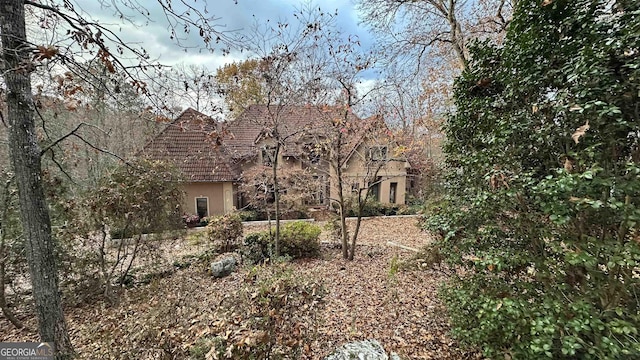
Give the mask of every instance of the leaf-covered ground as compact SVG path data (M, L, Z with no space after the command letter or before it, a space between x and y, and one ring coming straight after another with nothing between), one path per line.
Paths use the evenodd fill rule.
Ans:
M429 236L417 227L415 218L372 218L364 220L356 258L353 262L342 260L340 250L326 243L320 259L296 261L292 266L297 274L322 280L328 291L320 317L321 325L314 340L309 339L308 347L316 358L321 358L345 342L375 338L389 351L395 351L405 359L476 359L478 355L462 351L447 333L449 328L443 308L436 296L437 290L444 277L441 273L410 268L394 272L395 265L411 258L415 253L387 243L390 241L416 249L429 242ZM185 358L202 337L212 335L216 309L225 295L246 284L246 268L223 279L214 280L199 266L191 266L132 289L125 290L115 305L100 301L65 309L72 340L81 359L158 359ZM16 329L0 316L0 341L34 341L38 338L34 332ZM186 241L170 247L182 256L193 248ZM23 313L24 321L34 329L36 323ZM263 226L245 227L246 232L255 231Z

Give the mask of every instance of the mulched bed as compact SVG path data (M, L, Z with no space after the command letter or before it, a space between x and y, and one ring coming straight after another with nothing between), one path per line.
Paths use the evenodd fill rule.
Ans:
M340 250L329 244L324 245L321 259L295 261L292 265L296 274L322 279L328 290L317 338L309 344L315 357L320 359L345 342L377 338L386 350L396 352L404 359L480 359L478 354L461 350L448 334L449 327L443 307L436 296L439 285L446 279L444 274L434 271L422 271L411 268L394 271L394 264L410 259L415 253L389 244L388 240L417 249L430 241L429 236L417 227L415 218L389 218L365 218L355 260L350 262L342 259ZM223 279L214 280L200 267L192 266L174 272L166 277L153 280L148 284L124 290L116 304L99 301L65 309L74 346L82 359L158 359L183 358L202 336L210 334L215 311L223 297L244 283L246 268ZM0 317L0 341L36 341L38 336L34 332L16 329L4 319ZM29 327L35 328L34 318L22 313L22 318ZM257 231L263 228L247 226L246 232ZM188 246L182 245L181 254Z

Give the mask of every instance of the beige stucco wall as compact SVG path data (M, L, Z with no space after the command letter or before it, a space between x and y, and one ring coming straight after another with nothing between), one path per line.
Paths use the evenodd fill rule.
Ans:
M395 203L404 205L406 196L406 174L408 163L400 157L396 158L393 157L393 150L389 149L390 160L380 163L382 166L376 176L380 178L380 203L390 203L390 192L392 183L397 183L396 190L396 199ZM344 196L348 197L352 195L352 184L358 184L358 187L362 189L366 188L368 182L374 181L374 173L378 163L366 161L366 151L368 151L368 147L363 143L351 157L342 171L344 180L343 189ZM336 177L332 170L331 179L331 198L336 199L338 193Z
M380 188L380 203L390 203L390 197L391 183L396 183L396 197L395 204L405 204L406 198L406 176L402 175L392 176L388 176L380 172L379 175L381 177ZM346 198L352 195L352 184L357 183L360 189L366 189L366 179L361 176L344 176L343 192ZM334 180L331 184L331 199L337 199L338 197L337 182Z
M203 197L208 198L208 216L213 216L222 215L232 211L234 204L233 205L234 195L233 186L231 182L201 182L197 183L187 183L185 186L186 198L185 211L190 214L197 214L196 203L196 198Z
M388 155L392 158L384 162L382 168L378 171L377 176L381 179L380 188L380 202L385 203L390 203L390 192L392 183L396 183L396 198L395 203L400 204L404 204L406 199L407 177L407 171L408 163L401 157L393 158L393 144L383 143L379 144L389 146ZM343 169L343 178L344 180L343 189L345 197L352 196L352 183L358 183L360 188L366 188L368 182L373 180L374 167L377 165L366 161L366 157L369 147L373 142L367 142L360 145L356 152L353 154ZM329 188L329 199L338 199L337 183L335 172L330 168L326 162L323 162L315 172L319 175L329 174L330 183ZM262 139L257 145L258 157L253 161L246 162L242 165L243 171L258 164L262 164L262 155L260 149L264 146L272 143L272 139ZM291 158L282 158L282 150L279 159L279 166L282 168L304 168L303 164L299 160Z

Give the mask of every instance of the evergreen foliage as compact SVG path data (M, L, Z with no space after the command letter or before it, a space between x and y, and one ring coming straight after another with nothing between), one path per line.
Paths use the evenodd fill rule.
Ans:
M640 357L639 329L640 237L638 230L640 204L640 2L627 0L524 1L520 1L503 47L480 42L471 47L472 60L455 85L456 113L451 115L446 126L447 197L427 221L427 227L439 234L439 248L448 264L460 270L441 292L452 318L453 332L465 344L481 348L488 358L508 357L520 359L561 358L605 359Z
M282 255L294 259L319 257L320 253L320 244L319 237L322 231L319 226L303 221L296 221L285 224L282 228L281 239ZM245 259L254 264L259 264L275 257L274 247L273 229L264 231L252 233L246 236L244 240L242 252Z

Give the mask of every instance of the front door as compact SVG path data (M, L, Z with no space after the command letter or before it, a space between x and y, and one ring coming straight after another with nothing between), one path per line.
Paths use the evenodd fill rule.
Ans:
M201 218L208 216L208 198L202 197L198 197L200 198L196 198L196 209L197 215Z

